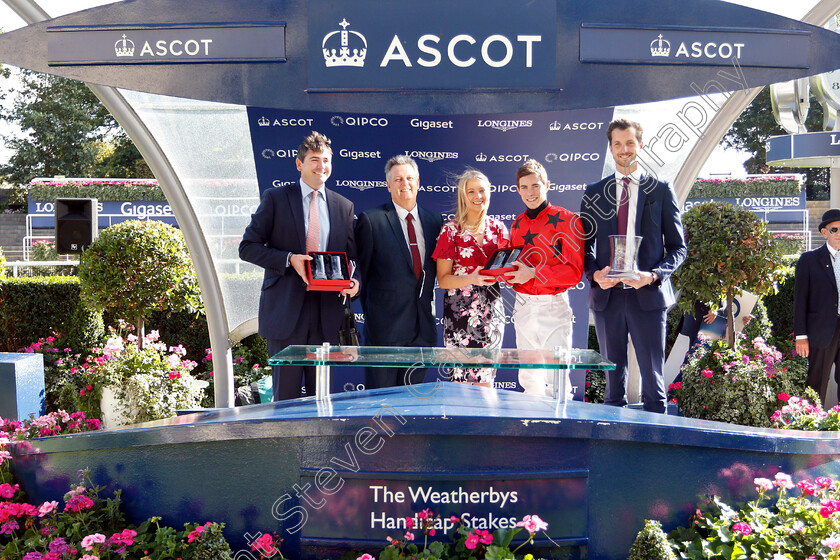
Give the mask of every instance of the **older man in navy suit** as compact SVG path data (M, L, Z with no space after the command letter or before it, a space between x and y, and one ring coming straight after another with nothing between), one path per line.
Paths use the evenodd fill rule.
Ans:
M676 301L669 278L686 257L686 247L679 209L673 188L649 175L643 175L637 160L637 152L643 148L641 124L622 119L611 122L607 132L610 150L616 165L616 173L587 186L581 208L585 237L585 273L590 283L589 305L593 312L596 330L601 351L617 368L607 374L605 404L619 406L627 405L626 387L628 358L628 334L632 338L642 379L643 406L646 411L664 412L666 407L666 393L663 374L667 308ZM618 279L609 277L611 259L610 238L613 234L642 237L638 255L638 279Z
M338 334L343 318L343 307L341 299L344 295L355 296L360 284L354 277L350 288L338 293L331 291L310 291L305 270L309 252L318 251L345 252L350 260L355 258L356 250L353 227L354 209L352 202L324 186L331 173L332 153L329 138L313 131L299 147L295 164L301 176L299 182L265 191L238 248L240 258L265 269L259 307L259 334L266 338L269 356L290 345L319 345L326 341L338 345ZM272 367L274 401L301 397L301 380L303 376L307 396L315 396L315 368L310 366Z
M794 308L794 326L797 353L809 359L809 368L806 384L817 392L824 404L832 365L835 369L835 379L840 381L840 300L837 295L840 285L840 209L830 209L823 215L819 230L826 240L825 244L817 249L803 253L797 263L795 277ZM838 383L838 400L840 400L840 383Z
M416 201L419 185L419 172L416 162L408 156L398 155L388 161L385 168L386 182L392 199L380 207L365 211L357 218L356 237L359 249L359 266L362 281L361 300L365 315L364 336L366 345L410 347L436 346L438 336L433 310L433 298L436 274L436 266L431 256L443 224L442 215L417 206ZM366 373L366 387L370 389L400 385L413 385L424 381L426 369L382 368L367 368Z

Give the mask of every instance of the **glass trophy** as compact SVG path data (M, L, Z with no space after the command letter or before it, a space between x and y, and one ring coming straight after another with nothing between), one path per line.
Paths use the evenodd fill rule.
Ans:
M342 272L341 259L340 255L331 255L330 258L331 267L330 280L345 280L344 276Z
M515 261L517 260L521 252L521 249L517 248L511 251L505 263L505 266L513 266Z
M326 280L327 278L324 259L323 255L319 254L314 254L313 261L315 265L315 270L312 275L313 279Z
M641 278L637 273L638 267L638 250L643 237L638 236L630 237L624 235L610 235L611 258L610 269L606 276L607 278L637 280Z

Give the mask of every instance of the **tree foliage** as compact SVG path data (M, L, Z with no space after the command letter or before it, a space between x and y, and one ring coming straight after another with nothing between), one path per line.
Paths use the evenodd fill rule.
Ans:
M20 84L9 89L15 96L10 108L0 111L0 117L18 126L21 133L10 133L2 138L5 144L13 153L8 163L0 167L0 172L9 183L27 184L33 177L62 175L72 177L147 177L151 175L140 154L116 122L84 83L55 76L23 70L15 75ZM6 74L6 84L12 83Z
M82 286L80 299L95 309L113 309L127 319L134 322L141 341L145 317L154 311L168 312L185 310L198 311L201 304L197 280L181 231L162 222L149 220L131 220L112 226L101 232L99 236L81 256L79 267L79 276Z
M771 136L786 135L786 131L776 123L771 105L769 86L764 88L739 117L724 137L721 143L726 147L748 152L753 155L744 162L744 169L751 174L801 173L806 175L806 192L809 199L822 198L828 193L829 185L828 169L819 168L785 168L768 166L766 160L766 143ZM816 131L822 130L823 111L821 106L812 99L806 123L807 130Z
M783 260L781 252L762 221L751 211L723 202L706 202L694 206L682 216L688 250L686 260L674 275L674 285L701 301L713 303L727 301L727 340L731 348L735 343L733 313L731 301L744 290L759 295L772 293L777 272L783 269ZM693 311L693 298L681 298L681 305L688 311Z

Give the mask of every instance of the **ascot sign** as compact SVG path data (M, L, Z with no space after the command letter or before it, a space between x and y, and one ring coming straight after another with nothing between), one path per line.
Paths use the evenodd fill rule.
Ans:
M813 25L718 0L634 0L631 11L619 0L574 3L567 0L424 0L352 0L135 0L104 5L0 35L0 62L102 85L178 97L284 110L363 114L373 110L388 115L485 115L605 107L679 98L714 91L726 92L818 74L840 68L840 35Z

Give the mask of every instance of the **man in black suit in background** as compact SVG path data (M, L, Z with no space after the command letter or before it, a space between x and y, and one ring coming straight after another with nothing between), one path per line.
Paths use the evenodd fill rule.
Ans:
M830 209L823 215L819 230L826 240L825 244L817 249L803 253L796 264L794 303L794 329L797 353L809 359L807 386L814 389L825 403L831 368L835 366L835 380L840 380L840 300L837 295L840 285L840 209ZM840 399L840 383L838 383L838 399Z
M262 195L260 204L245 231L239 249L240 258L265 269L260 299L258 333L266 339L269 356L273 355L289 345L319 345L326 341L338 345L338 332L343 320L342 295L356 296L360 284L354 277L351 287L337 294L333 291L309 291L305 269L309 251L345 252L350 260L357 256L353 228L354 204L337 193L326 188L325 183L331 174L332 152L329 138L315 131L299 146L296 161L301 180L291 185L268 189ZM315 366L274 366L272 370L273 399L277 401L301 397L301 380L303 376L307 396L315 396Z
M436 266L431 256L443 223L441 215L417 206L416 199L419 187L419 172L416 162L408 156L400 155L390 158L385 167L386 183L392 199L380 207L365 211L358 218L355 230L359 253L358 265L362 281L361 300L365 315L364 336L366 345L410 347L436 346L437 334L433 306ZM366 373L366 385L368 389L401 385L412 385L424 382L426 369L382 368L367 368Z

